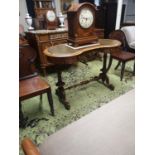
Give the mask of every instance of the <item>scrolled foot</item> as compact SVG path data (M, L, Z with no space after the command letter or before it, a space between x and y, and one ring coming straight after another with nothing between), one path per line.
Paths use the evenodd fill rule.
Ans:
M66 102L63 103L65 107L65 109L70 110L70 106L68 102L64 101Z
M60 102L64 105L65 109L70 110L70 105L68 101L66 101L66 96L64 91L58 89L56 90L56 94L58 97Z
M113 91L115 88L112 84L109 84L108 88Z

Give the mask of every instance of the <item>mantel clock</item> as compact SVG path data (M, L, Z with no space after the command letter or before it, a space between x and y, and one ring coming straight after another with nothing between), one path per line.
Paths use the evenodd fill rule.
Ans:
M93 4L86 2L85 3L75 4L73 3L69 9L67 13L68 23L68 43L73 45L74 46L78 46L93 43L98 41L98 39L95 33L95 20L96 8Z
M52 5L52 1L50 0L33 0L34 2L34 7L36 18L37 19L43 22L44 28L45 29L54 29L58 27L58 19L57 19L55 10Z

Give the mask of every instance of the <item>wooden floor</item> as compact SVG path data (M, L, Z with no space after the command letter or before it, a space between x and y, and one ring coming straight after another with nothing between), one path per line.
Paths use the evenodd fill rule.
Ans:
M135 114L134 110L135 92L136 91L132 90L127 93L114 100L89 114L75 122L60 130L54 134L48 137L45 141L39 148L42 155L135 155L135 141L134 137L135 131Z

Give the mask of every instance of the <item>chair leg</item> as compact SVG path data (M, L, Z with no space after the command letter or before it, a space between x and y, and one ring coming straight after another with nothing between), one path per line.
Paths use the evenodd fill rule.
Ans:
M121 62L120 60L114 69L116 70L119 66L121 63Z
M40 97L39 109L41 112L42 106L42 100L43 96L42 98L43 94L41 94Z
M24 117L22 110L22 105L20 100L19 102L19 127L21 128L25 128L27 123L28 117Z
M51 91L51 89L49 89L47 93L47 95L50 107L51 112L54 117L54 109L52 96Z
M120 81L121 80L122 81L124 73L125 67L125 62L122 62L121 75Z
M19 116L20 126L22 122L22 121L24 118L23 111L22 113L22 109L21 100L19 103Z
M40 102L42 102L42 93L40 96Z

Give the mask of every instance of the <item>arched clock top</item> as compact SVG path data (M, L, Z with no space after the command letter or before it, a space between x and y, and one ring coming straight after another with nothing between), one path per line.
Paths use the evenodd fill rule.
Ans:
M88 6L92 8L93 9L97 10L97 9L96 5L94 5L88 2L83 2L85 3L72 3L72 4L68 10L68 12L77 12L77 10L81 9L83 6L86 7Z

